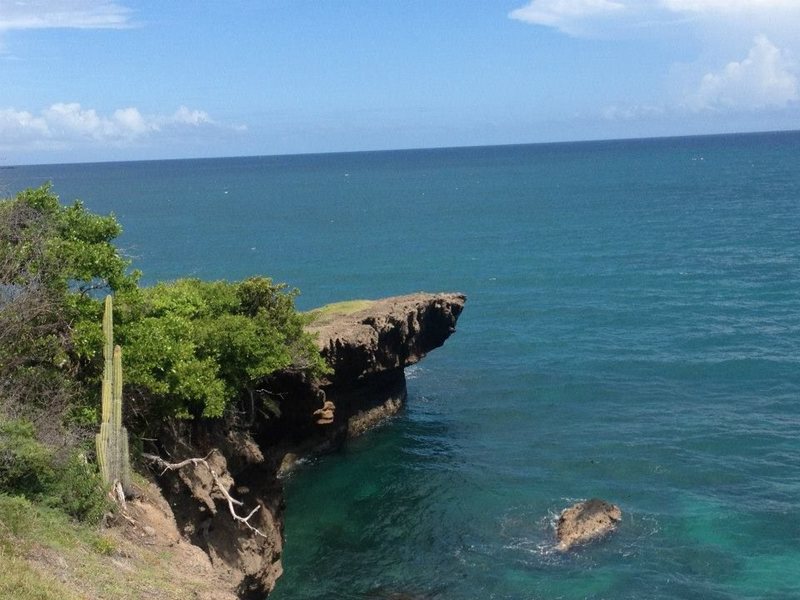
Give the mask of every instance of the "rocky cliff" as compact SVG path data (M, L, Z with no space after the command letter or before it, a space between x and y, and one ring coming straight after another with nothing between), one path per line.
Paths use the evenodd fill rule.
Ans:
M317 334L321 352L333 369L333 373L320 385L326 400L334 404L333 429L346 429L346 435L356 435L399 410L406 397L405 367L416 363L432 350L441 346L454 331L466 299L462 294L414 294L376 301L361 310L348 314L335 314L312 325L311 329Z
M202 463L191 463L177 470L156 469L157 479L183 538L206 552L216 572L224 577L240 598L264 598L273 588L282 571L281 558L283 539L283 499L279 471L290 465L294 457L336 449L346 440L398 411L407 396L404 369L444 343L453 332L466 300L462 294L418 294L408 295L318 311L309 329L317 334L320 351L333 369L324 381L311 381L300 372L286 371L272 377L260 386L265 392L249 426L204 422L174 424L163 432L161 452L173 463L191 457L207 457ZM254 511L248 523L256 532L231 517L232 508L242 517ZM278 408L268 412L266 402ZM241 504L230 505L230 497Z

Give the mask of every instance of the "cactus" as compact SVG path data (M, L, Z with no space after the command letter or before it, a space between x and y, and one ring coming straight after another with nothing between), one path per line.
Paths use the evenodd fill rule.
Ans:
M123 493L130 489L130 475L128 437L127 431L122 425L122 386L121 347L113 345L113 328L112 299L110 295L105 298L105 309L103 322L104 344L104 369L102 385L102 419L99 432L96 437L97 456L101 474L105 482L115 488L119 485Z

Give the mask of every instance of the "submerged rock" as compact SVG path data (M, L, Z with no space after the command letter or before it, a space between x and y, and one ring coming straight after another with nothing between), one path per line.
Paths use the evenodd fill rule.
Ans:
M621 521L622 515L621 510L617 506L599 499L592 499L577 503L561 512L556 529L558 544L557 549L561 551L568 551L574 546L595 540L608 534L616 528L617 523Z

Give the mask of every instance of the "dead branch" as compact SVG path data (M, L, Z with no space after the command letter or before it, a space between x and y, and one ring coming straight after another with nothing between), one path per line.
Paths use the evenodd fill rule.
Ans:
M250 524L249 519L262 507L258 505L245 517L238 514L235 507L239 507L244 506L242 502L232 497L226 488L220 481L217 475L207 461L208 454L205 458L189 458L177 463L170 463L156 455L143 453L142 457L162 469L161 476L168 471L176 471L189 465L204 465L211 475L215 485L225 498L231 515L234 520L243 524L249 529L259 536L266 538L267 536L257 528Z

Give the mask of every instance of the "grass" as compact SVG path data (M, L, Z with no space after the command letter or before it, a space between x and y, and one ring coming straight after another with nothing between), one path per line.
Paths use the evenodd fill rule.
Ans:
M210 577L195 572L193 563L185 564L179 553L171 548L148 547L132 540L117 527L105 530L75 522L60 511L31 502L21 497L0 494L0 598L19 600L63 600L98 599L137 600L148 597L170 600L217 597Z
M35 568L38 563L48 563L57 556L70 556L83 548L91 554L106 555L113 551L115 545L93 528L75 524L65 515L59 511L37 505L21 497L0 494L0 597L22 600L40 600L77 599L82 597L63 583L54 573L69 567L67 561L55 560L56 564L47 569Z
M312 319L312 323L318 324L322 322L328 321L337 316L343 316L355 313L365 309L372 305L375 301L371 300L357 299L328 304L312 310L307 313Z
M18 600L77 600L81 597L66 589L64 585L54 577L46 575L31 567L27 560L9 554L4 550L0 549L0 597Z

